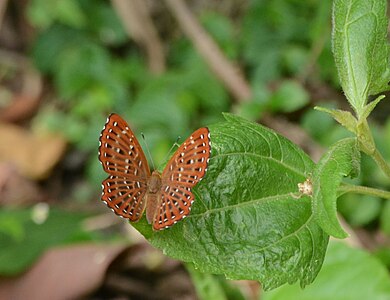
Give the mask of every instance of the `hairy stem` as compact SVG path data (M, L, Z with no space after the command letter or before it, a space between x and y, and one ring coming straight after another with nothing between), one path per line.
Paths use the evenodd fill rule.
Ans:
M371 155L373 159L374 159L377 164L388 177L390 177L390 167L388 163L385 160L378 150L376 149L372 155Z
M390 192L373 188L368 187L364 186L359 186L347 184L344 184L340 186L338 190L338 194L339 196L343 194L352 192L353 193L368 195L374 196L386 199L390 199Z

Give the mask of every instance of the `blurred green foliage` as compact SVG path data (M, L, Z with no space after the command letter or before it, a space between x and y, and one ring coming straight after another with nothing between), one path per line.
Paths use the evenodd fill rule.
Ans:
M212 299L219 300L245 300L246 298L237 286L235 286L226 280L223 276L219 275L214 275L200 272L191 264L187 262L186 266L194 283L199 299L204 300Z
M31 0L26 13L29 22L37 29L37 36L31 47L31 56L36 66L53 83L55 99L46 102L35 118L33 126L44 127L64 135L74 149L87 154L85 173L92 193L85 192L86 185L81 185L81 195L99 194L100 182L105 176L97 159L98 137L109 112L119 112L129 123L139 138L143 131L157 165L163 162L171 146L178 136L185 137L197 127L212 124L222 119L221 112L232 110L251 120L259 120L264 113L294 115L302 127L324 148L351 134L325 114L311 109L312 94L307 85L325 86L331 89L340 87L332 55L330 42L332 1L312 0L308 1L290 0L251 0L243 13L234 19L217 12L205 11L200 14L201 22L230 59L237 61L242 67L253 90L253 97L247 102L235 103L222 84L212 73L188 40L176 34L166 40L167 70L161 77L150 74L142 50L128 38L110 2L86 0ZM99 238L83 231L78 225L85 215L54 210L44 224L39 225L32 223L29 210L11 212L1 210L0 215L0 245L8 245L0 250L0 265L2 274L15 274L22 271L47 248L54 245ZM377 220L382 231L390 235L390 204L381 200L353 195L345 195L338 200L340 211L353 226L373 225ZM363 156L360 176L352 182L386 189L390 188L388 181L371 160ZM375 143L390 162L390 120L383 126L377 125L374 131ZM203 293L223 293L219 283L213 277L210 290ZM336 99L323 99L321 106L335 108ZM383 249L377 256L389 265L390 258ZM194 280L203 284L206 280L194 272ZM21 253L27 247L30 251Z
M374 257L359 249L351 248L343 243L332 241L329 246L328 251L322 270L314 283L303 290L297 285L285 285L272 291L265 293L263 300L297 300L320 299L333 299L337 300L354 299L388 299L390 296L390 277L385 267Z
M82 220L89 215L88 214L77 212L73 212L56 209L51 209L48 213L47 217L42 224L34 219L34 209L22 209L14 210L4 209L0 210L0 243L1 247L0 254L0 275L15 275L23 271L28 267L48 248L58 245L70 244L80 242L91 241L101 239L100 235L96 232L88 232L84 230L81 225Z

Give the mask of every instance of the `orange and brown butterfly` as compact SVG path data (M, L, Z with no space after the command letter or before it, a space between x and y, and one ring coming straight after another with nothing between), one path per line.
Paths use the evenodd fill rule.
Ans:
M144 153L136 137L125 120L116 114L110 114L100 136L99 145L99 159L105 171L110 175L102 184L102 200L116 214L133 222L139 221L145 210L147 221L153 224L153 230L160 230L171 226L189 215L194 198L192 188L205 176L211 151L210 134L208 128L204 127L197 130L178 148L167 164L162 173L156 170L151 172Z

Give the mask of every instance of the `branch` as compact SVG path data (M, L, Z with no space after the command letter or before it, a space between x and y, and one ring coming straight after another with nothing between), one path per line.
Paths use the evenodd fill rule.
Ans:
M165 70L165 57L162 44L150 15L146 1L142 0L112 0L112 4L124 27L128 35L132 38L139 44L146 49L146 51L148 58L149 69L156 74L162 74Z
M180 0L165 0L165 2L172 13L185 33L192 42L194 46L207 63L211 69L233 95L239 102L250 100L252 93L251 88L238 68L233 65L225 56L218 46L205 30L201 26L186 5L184 1Z
M1 29L3 22L4 17L7 5L7 0L0 0L0 29Z

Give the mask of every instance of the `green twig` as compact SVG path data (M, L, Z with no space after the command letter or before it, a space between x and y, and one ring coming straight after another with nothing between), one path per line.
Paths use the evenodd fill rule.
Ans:
M387 199L390 199L390 192L373 188L368 187L364 186L359 186L347 184L344 183L344 184L340 186L338 190L338 194L339 196L343 194L351 192L354 193L368 195L374 196Z
M388 177L390 177L390 167L383 157L378 151L377 148L372 155L371 155L377 164Z

